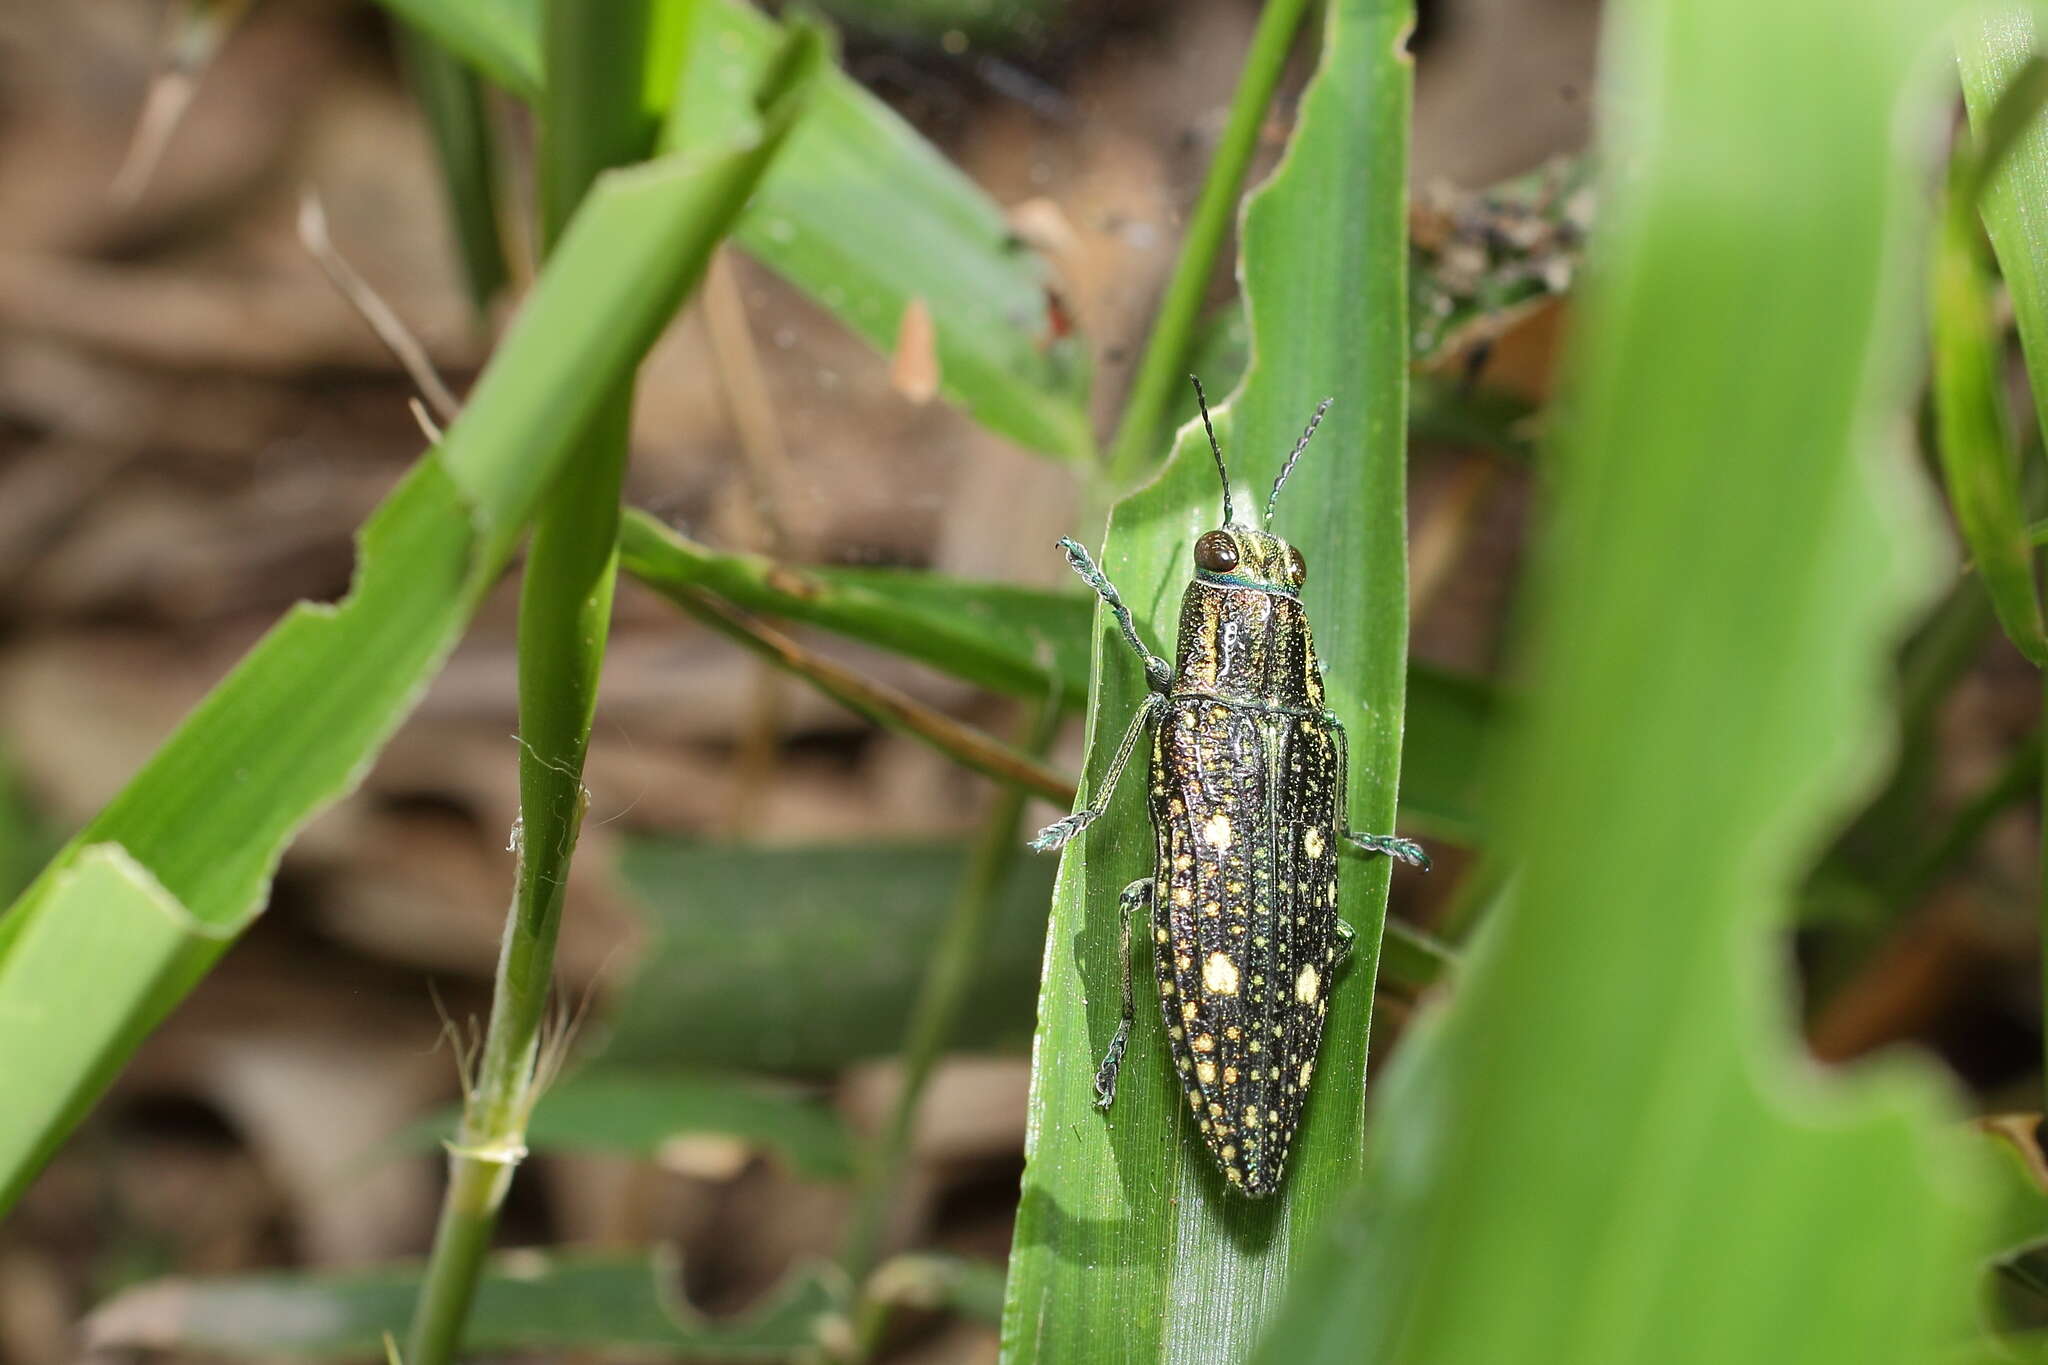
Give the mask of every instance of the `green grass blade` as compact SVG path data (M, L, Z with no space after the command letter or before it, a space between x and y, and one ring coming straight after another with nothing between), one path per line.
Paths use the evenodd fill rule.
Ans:
M1043 698L1057 686L1063 704L1078 705L1085 701L1092 630L1088 600L1078 593L1055 593L1003 584L971 582L919 571L790 565L763 556L718 552L678 534L644 512L628 510L621 525L622 569L660 592L685 587L706 588L742 608L819 626L923 663L978 686L1013 695Z
M457 252L472 305L481 316L495 296L510 282L511 274L499 221L499 181L497 152L483 85L476 73L401 19L394 27L407 78L433 140Z
M1164 1054L1164 1033L1154 1006L1143 1006L1115 1105L1107 1118L1092 1108L1092 1078L1117 1016L1116 893L1150 868L1153 844L1136 779L1063 859L1041 992L1027 1163L1005 1311L1005 1350L1013 1361L1242 1359L1284 1287L1298 1248L1357 1172L1369 1018L1388 875L1384 861L1348 867L1342 913L1359 931L1359 952L1336 988L1315 1089L1282 1195L1259 1204L1232 1196L1196 1141ZM1246 206L1242 268L1254 335L1254 367L1220 425L1239 488L1263 494L1320 398L1338 399L1280 505L1274 526L1302 549L1310 568L1304 597L1325 660L1331 705L1351 734L1351 823L1379 831L1393 824L1405 673L1404 398L1407 367L1405 196L1410 67L1403 48L1408 6L1341 0L1328 8L1320 70L1304 99L1287 160ZM1169 646L1194 537L1219 519L1215 476L1199 425L1188 426L1159 480L1115 508L1102 558L1150 640ZM1095 783L1143 688L1137 667L1110 630L1100 629L1088 775Z
M1259 1360L1706 1365L1754 1359L1854 1365L1927 1360L1944 1332L1967 1327L1968 1151L1942 1134L1951 1113L1927 1071L1897 1062L1824 1083L1797 1050L1784 983L1763 950L1800 866L1868 777L1890 648L1933 579L1931 521L1903 450L1921 217L1898 130L1932 122L1938 5L1787 6L1766 0L1659 1L1609 11L1603 165L1602 225L1576 330L1576 385L1556 450L1557 495L1534 597L1526 719L1505 811L1519 882L1447 1005L1411 1030L1380 1087L1361 1197L1338 1222Z
M2037 116L2025 124L1984 186L1980 204L1981 214L2008 289L2041 429L2048 430L2048 261L2035 247L2032 224L2048 200L2048 126ZM2030 6L2015 4L1989 9L1959 26L1958 34L1959 71L1972 124L1986 138L2001 95L2044 49L2037 12Z
M494 1260L479 1287L473 1347L480 1351L578 1353L602 1351L657 1352L671 1358L782 1362L815 1343L819 1321L833 1312L836 1295L822 1268L795 1272L767 1303L736 1319L705 1320L681 1299L677 1259L670 1253L556 1255L524 1250ZM418 1267L395 1267L315 1275L271 1274L155 1281L130 1289L96 1310L86 1323L86 1337L97 1349L148 1348L238 1358L346 1361L382 1356L384 1332L402 1320L420 1284Z
M1978 177L1976 156L1960 148L1950 170L1938 226L1929 291L1934 353L1933 391L1940 462L1957 520L1979 576L2008 637L2034 664L2048 666L2048 646L2028 524L2020 489L2017 453L2004 400L2000 336L1994 320L1990 271L1979 246L1979 219L1970 189Z
M542 85L539 0L381 0L385 7L471 66L497 86L528 100L540 96Z
M261 910L270 877L285 844L309 817L351 788L448 652L609 385L630 374L704 264L793 118L800 92L788 92L741 149L628 172L599 185L483 376L463 416L363 528L356 585L341 605L297 607L185 721L130 784L79 834L0 923L0 1210L5 1208L151 1028ZM150 914L178 927L176 933L122 933Z

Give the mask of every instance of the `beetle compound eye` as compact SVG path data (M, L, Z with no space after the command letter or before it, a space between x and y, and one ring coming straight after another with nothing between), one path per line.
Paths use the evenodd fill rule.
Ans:
M1230 571L1238 565L1240 558L1237 547L1232 537L1226 532L1220 530L1206 533L1195 544L1195 559L1199 568L1212 572L1221 573Z
M1285 563L1285 570L1288 583L1298 588L1306 581L1306 564L1304 558L1298 549L1290 546L1287 551Z

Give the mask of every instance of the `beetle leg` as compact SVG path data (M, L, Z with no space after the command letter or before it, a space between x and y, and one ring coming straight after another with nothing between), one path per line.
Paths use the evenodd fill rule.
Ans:
M1430 861L1420 846L1412 841L1390 835L1377 835L1351 831L1345 835L1348 842L1368 852L1384 854L1426 871L1430 868Z
M1114 586L1081 545L1070 538L1063 537L1057 543L1075 572L1093 588L1112 612L1125 639L1142 661L1148 684L1156 692L1164 692L1173 680L1172 664L1148 650L1138 634L1130 612Z
M1133 1024L1134 1013L1132 955L1132 925L1134 914L1142 907L1150 915L1154 889L1154 879L1144 877L1126 886L1119 896L1121 981L1121 1011L1118 1025L1095 1078L1095 1104L1098 1109L1107 1111L1113 1103L1117 1078Z
M1110 800L1141 735L1165 703L1164 693L1149 693L1139 708L1124 736L1095 800L1091 805L1045 827L1030 842L1031 849L1040 853L1057 849L1076 836L1100 815Z

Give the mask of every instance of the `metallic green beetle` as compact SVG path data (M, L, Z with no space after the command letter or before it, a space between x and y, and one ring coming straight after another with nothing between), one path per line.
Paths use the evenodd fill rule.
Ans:
M1321 670L1299 594L1307 572L1301 552L1266 530L1236 521L1225 462L1197 379L1195 389L1223 486L1223 524L1194 542L1194 574L1183 597L1175 664L1147 650L1120 595L1083 548L1069 538L1059 542L1073 569L1100 594L1144 668L1150 691L1131 722L1093 804L1041 830L1031 846L1045 852L1073 839L1101 814L1143 732L1153 730L1148 799L1156 837L1155 872L1122 892L1122 1016L1095 1082L1097 1107L1108 1109L1134 1018L1130 931L1134 913L1150 908L1158 991L1174 1065L1202 1139L1232 1185L1255 1197L1277 1190L1311 1082L1333 976L1350 949L1353 932L1338 916L1341 842L1428 868L1422 849L1403 838L1350 831L1345 823L1347 761L1344 729L1325 705ZM1323 401L1276 480L1263 515L1269 526L1279 493L1330 404Z

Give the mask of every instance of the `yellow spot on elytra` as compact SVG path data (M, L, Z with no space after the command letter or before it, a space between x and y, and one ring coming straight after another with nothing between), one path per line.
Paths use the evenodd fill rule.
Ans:
M1214 918L1220 916L1221 909L1219 901L1211 901L1205 903L1202 909L1203 916Z
M1213 994L1233 995L1237 993L1239 985L1239 973L1235 964L1227 954L1217 951L1210 954L1203 964L1203 982L1206 989Z
M1262 1045L1259 1040L1254 1039L1247 1044L1248 1051L1255 1053L1261 1051Z
M1241 1031L1239 1027L1233 1024L1226 1027L1224 1032L1226 1037L1231 1040L1235 1041L1241 1038Z
M1202 826L1201 833L1204 840L1220 851L1228 849L1231 845L1233 834L1231 823L1227 816L1219 812L1208 819Z
M1195 1073L1199 1081L1205 1085L1212 1084L1216 1081L1217 1071L1213 1062L1205 1060L1198 1063L1195 1068ZM1179 1059L1184 1070L1186 1066L1186 1058Z
M1312 1073L1313 1062L1304 1062L1300 1068L1299 1077L1299 1083L1304 1089L1308 1087Z
M1223 1113L1222 1107L1219 1103L1211 1102L1208 1106L1208 1112L1212 1118L1220 1118Z
M1268 1109L1267 1116L1269 1122L1277 1123L1279 1119L1279 1115L1277 1109Z
M1191 1109L1199 1113L1202 1102L1199 1093L1190 1093L1188 1097Z
M1261 1119L1256 1107L1248 1106L1244 1112L1244 1123L1247 1128L1254 1128L1260 1125Z
M1176 1059L1176 1066L1180 1071L1185 1072L1189 1069L1189 1063L1186 1057L1181 1057Z
M1233 1145L1227 1145L1221 1149L1220 1154L1224 1161L1228 1162L1234 1160L1237 1154L1237 1148Z
M1181 907L1191 906L1193 899L1193 887L1184 885L1173 888L1172 899L1174 904Z
M1169 979L1161 981L1160 988L1162 996L1171 996L1175 991L1174 983Z
M1186 971L1190 969L1192 965L1192 958L1187 954L1183 953L1177 955L1175 960L1177 969L1181 971Z
M1303 834L1303 848L1308 857L1312 859L1321 857L1325 847L1321 830L1311 827Z
M1195 1016L1197 1012L1197 1007L1195 1002L1191 1001L1184 1001L1182 1008L1182 1016L1184 1020L1191 1021Z
M1243 1177L1240 1171L1234 1167L1227 1167L1225 1171L1226 1177L1233 1183L1242 1183Z
M1303 966L1295 984L1295 994L1298 1001L1303 1004L1313 1003L1317 998L1320 986L1320 978L1313 964Z
M1227 1085L1235 1084L1238 1079L1239 1075L1238 1069L1233 1066L1225 1066L1223 1074L1224 1083Z
M1204 1033L1194 1037L1190 1046L1196 1051L1205 1053L1214 1051L1216 1044L1213 1035Z
M1172 858L1172 866L1175 871L1187 871L1193 866L1193 860L1191 855L1183 853Z
M1155 931L1155 938L1158 943L1166 943L1169 938L1168 930L1163 929L1159 929Z
M1184 802L1178 797L1174 797L1169 802L1169 807L1170 813L1176 816L1183 814L1185 810Z

